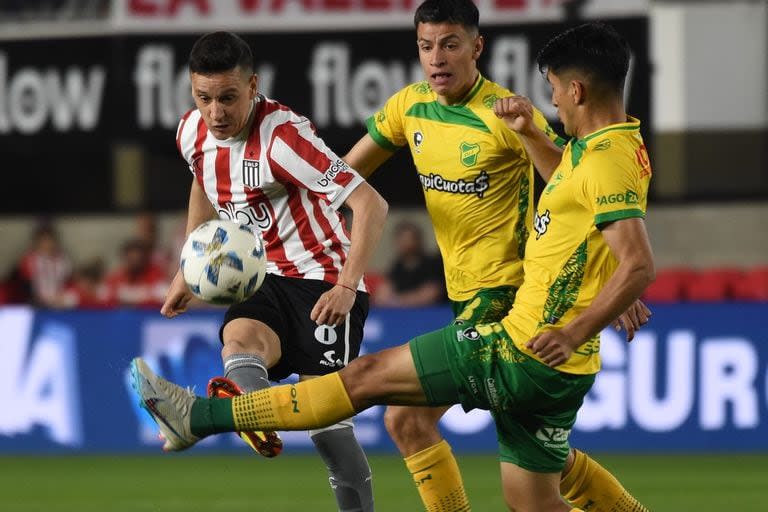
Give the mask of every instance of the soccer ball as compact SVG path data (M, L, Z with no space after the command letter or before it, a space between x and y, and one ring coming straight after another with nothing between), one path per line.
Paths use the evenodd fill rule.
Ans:
M180 267L186 283L193 294L205 302L216 304L232 304L241 302L251 296L264 282L266 267L266 259L264 247L260 235L247 226L224 220L212 220L202 224L190 233L181 251Z

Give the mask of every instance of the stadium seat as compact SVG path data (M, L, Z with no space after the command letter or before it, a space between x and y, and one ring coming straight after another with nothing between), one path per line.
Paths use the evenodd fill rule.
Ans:
M685 286L685 294L687 299L694 302L713 302L729 300L734 298L737 283L743 279L743 270L727 267L721 268L709 268L696 273L695 278L690 280Z
M655 280L646 290L643 296L643 301L654 302L678 302L686 299L685 294L685 288L687 284L696 275L693 270L686 268L668 268L657 271Z
M737 300L752 301L768 301L768 266L759 266L750 269L744 272L739 280L735 284L733 298Z

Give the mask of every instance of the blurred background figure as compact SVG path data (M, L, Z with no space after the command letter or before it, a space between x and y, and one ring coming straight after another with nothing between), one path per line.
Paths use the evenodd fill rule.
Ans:
M76 267L69 284L61 295L58 301L58 306L64 308L105 308L111 305L108 299L107 290L104 281L104 262L99 258L95 258Z
M113 305L124 305L144 307L158 307L162 305L169 282L168 283L166 268L153 261L151 245L146 240L139 238L131 238L124 243L121 250L120 264L106 277L106 285L108 301Z
M403 221L396 225L393 236L393 245L395 252L394 260L384 279L375 290L373 298L375 304L384 306L403 307L433 305L447 301L445 289L442 261L437 254L428 254L425 248L423 232L417 224L409 221Z
M33 233L28 249L22 256L16 267L12 271L7 283L10 296L8 302L26 302L43 307L54 307L58 305L60 297L71 275L72 267L70 259L62 248L58 235L52 225L47 222L41 222Z
M162 246L159 242L158 225L157 217L153 213L147 212L141 212L136 216L134 232L136 238L144 242L147 246L150 253L151 261L155 264L163 268L167 268L170 262L170 254L166 247ZM174 274L178 265L174 265Z

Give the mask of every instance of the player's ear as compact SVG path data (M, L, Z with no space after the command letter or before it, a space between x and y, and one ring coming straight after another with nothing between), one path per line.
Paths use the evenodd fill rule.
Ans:
M254 73L255 74L252 74L249 80L249 93L250 99L256 98L255 97L258 91L258 75Z
M478 60L483 50L484 46L484 39L482 35L478 35L475 39L473 53L473 59Z
M584 86L584 82L574 79L570 81L569 88L569 92L571 96L574 105L580 105L584 103L586 99L586 90Z

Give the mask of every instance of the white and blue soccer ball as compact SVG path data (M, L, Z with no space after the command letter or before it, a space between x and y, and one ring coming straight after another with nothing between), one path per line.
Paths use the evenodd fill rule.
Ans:
M180 263L182 274L191 292L200 299L206 302L216 304L232 304L241 302L255 293L264 281L266 270L266 257L263 243L260 234L247 226L224 220L211 220L202 224L190 233L182 249Z

